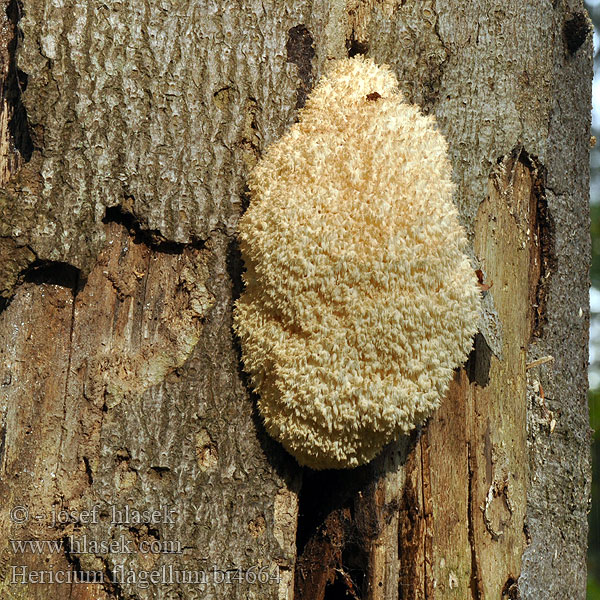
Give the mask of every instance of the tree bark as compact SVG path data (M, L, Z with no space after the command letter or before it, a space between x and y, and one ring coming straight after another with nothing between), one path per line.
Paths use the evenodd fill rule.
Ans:
M591 25L581 2L354 0L323 2L148 1L1 0L0 190L0 335L0 596L51 600L213 598L328 600L340 597L379 600L584 598L587 519L590 486L589 429L586 400L589 262L588 166L592 61ZM422 429L390 446L372 464L350 471L315 472L302 468L265 434L240 363L239 347L231 329L231 306L240 292L242 266L234 227L247 203L245 180L263 150L286 130L330 60L360 53L393 67L406 98L434 116L449 143L456 184L455 197L483 286L485 312L469 362L455 376L444 404ZM14 541L41 541L37 548Z

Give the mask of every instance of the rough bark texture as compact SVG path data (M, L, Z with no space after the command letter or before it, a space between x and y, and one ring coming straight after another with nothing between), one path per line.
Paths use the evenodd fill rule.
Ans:
M0 337L0 596L10 598L121 598L400 599L584 598L590 442L586 400L589 247L587 198L592 31L581 2L355 0L323 2L186 1L2 0L0 43L0 211ZM283 133L330 59L361 53L393 66L407 99L435 116L450 145L459 206L481 274L488 312L468 365L457 372L445 403L423 430L387 448L371 465L351 472L304 472L263 431L239 364L239 350L231 331L231 307L240 289L241 265L233 232L245 204L245 179L263 149ZM136 573L168 567L207 572L207 585L160 584L143 587L118 575L121 567ZM47 572L96 574L89 582L11 584L12 566ZM150 523L113 523L112 510L177 510ZM12 540L59 540L59 551L19 552L8 542ZM52 510L82 511L98 505L98 518L77 517L51 526ZM134 552L76 548L86 535L88 542L131 543ZM264 566L263 576L279 570L279 581L251 582Z

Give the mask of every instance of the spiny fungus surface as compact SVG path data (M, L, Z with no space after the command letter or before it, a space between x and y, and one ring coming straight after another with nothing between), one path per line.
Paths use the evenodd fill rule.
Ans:
M419 424L440 404L455 368L463 363L471 348L479 311L479 290L474 272L463 250L467 241L452 200L451 169L443 136L436 130L433 117L423 116L418 107L404 102L391 69L359 57L337 61L312 92L295 125L278 141L269 147L249 178L251 204L239 223L239 238L245 266L245 290L235 306L234 327L241 341L244 366L259 397L258 406L268 432L304 465L317 469L355 467L372 459L385 444Z

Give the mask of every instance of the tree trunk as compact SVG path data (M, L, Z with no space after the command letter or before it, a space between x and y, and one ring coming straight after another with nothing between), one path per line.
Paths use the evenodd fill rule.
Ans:
M356 0L322 2L145 1L3 0L1 35L0 191L0 291L2 295L0 369L0 589L2 598L58 600L212 598L315 600L346 598L381 600L584 598L590 470L586 391L589 257L588 166L592 56L591 26L581 2ZM302 468L265 434L240 365L239 347L231 329L232 303L240 293L242 265L235 237L235 225L246 204L245 177L267 145L282 136L330 60L360 53L393 67L406 98L434 116L449 142L458 204L482 278L485 312L468 365L457 371L444 404L422 429L390 446L373 463L352 471L315 472Z

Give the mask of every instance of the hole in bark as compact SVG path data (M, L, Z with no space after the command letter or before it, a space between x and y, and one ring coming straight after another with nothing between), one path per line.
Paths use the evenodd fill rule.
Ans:
M312 71L312 61L315 55L314 42L313 38L310 32L303 23L292 28L288 32L288 39L286 44L287 62L296 64L301 83L297 90L297 95L296 108L298 109L303 107L306 101L307 96L312 87L313 80Z
M322 600L359 600L362 596L357 595L355 586L349 578L348 574L341 570L337 570L333 583L326 586L325 593Z
M382 530L392 517L402 511L399 501L386 501L379 484L381 476L397 459L404 465L418 442L420 433L416 432L393 443L383 451L384 455L366 465L350 470L303 470L303 481L299 496L298 521L296 542L298 558L295 571L295 600L330 600L334 598L348 598L357 599L370 597L372 575L371 571L374 567L374 549Z
M33 283L40 285L44 284L55 285L71 289L74 293L80 288L80 270L73 266L65 262L49 261L43 261L37 260L26 269L23 275L23 281Z
M84 464L87 477L88 477L88 481L90 485L93 484L93 473L92 471L90 462L88 457L84 456L83 459Z
M537 222L538 238L540 241L540 246L539 250L541 269L539 280L536 290L535 317L533 336L539 337L545 324L547 323L546 303L549 288L550 278L556 267L556 257L554 253L554 224L549 212L547 201L545 195L537 195Z
M371 547L380 530L382 520L389 511L398 511L397 507L381 506L377 504L373 472L369 464L350 471L342 470L315 471L305 468L299 499L299 513L297 533L297 551L298 559L296 571L295 600L333 600L339 598L359 599L366 597Z
M1 464L4 458L6 439L6 435L7 431L6 424L3 424L0 436L0 464Z
M17 0L10 0L6 8L6 14L12 29L12 37L7 45L8 61L8 72L2 92L7 101L9 118L8 128L10 133L11 141L15 149L26 162L30 160L34 149L29 129L26 110L21 97L27 86L28 77L26 73L17 68L16 59L17 48L22 35L18 28L18 24L22 13L22 4Z
M241 214L243 215L249 207L250 203L250 192L248 186L246 185L241 195Z
M487 343L484 337L481 333L477 333L475 336L473 349L469 356L465 367L470 383L475 383L484 388L489 382L489 374L492 352Z
M232 283L232 301L235 302L240 296L244 288L242 277L242 275L245 271L244 265L239 246L239 242L234 237L228 244L226 258L227 269Z
M502 590L502 598L510 600L520 600L520 593L518 587L518 583L513 576L509 576Z
M365 55L368 53L369 47L368 43L356 40L354 32L353 32L350 38L346 42L346 46L349 57L353 57L357 55Z
M578 12L573 15L570 19L566 20L563 26L563 33L569 54L573 55L583 44L587 36L592 30L590 21L584 13Z
M363 589L365 583L366 565L368 565L369 556L361 544L350 541L346 545L342 553L342 562L345 574L345 579L348 583L348 577L352 581L355 593Z
M320 498L327 498L328 494L325 493L330 487L322 476L322 472L305 469L302 486L299 497L299 504L297 534L296 542L298 557L302 554L308 541L323 521L327 513L327 507L325 502L321 503Z
M170 471L170 468L168 467L156 466L151 466L150 469L156 473L161 474L161 475Z

